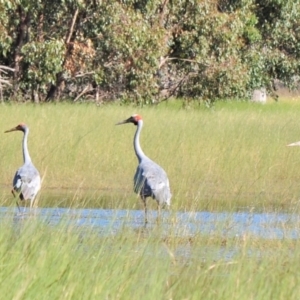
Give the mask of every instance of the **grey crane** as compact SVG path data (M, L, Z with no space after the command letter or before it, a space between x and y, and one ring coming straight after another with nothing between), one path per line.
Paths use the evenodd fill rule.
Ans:
M145 155L141 148L139 140L143 124L143 118L139 115L135 114L127 119L116 124L119 125L128 123L132 123L137 126L137 128L134 137L134 148L136 155L138 159L138 166L135 173L134 178L134 192L139 194L144 204L145 216L145 223L147 223L147 207L146 198L151 197L157 201L158 207L158 213L160 216L160 206L165 205L170 206L171 198L171 194L170 190L169 181L166 173L160 166Z
M17 170L13 179L13 189L11 191L15 198L15 191L19 196L20 200L30 200L30 208L33 206L35 198L37 194L41 187L41 180L40 175L38 171L33 164L30 157L28 149L27 142L29 131L28 125L21 123L19 125L9 130L5 131L5 133L15 131L20 131L24 132L22 145L24 165ZM18 199L16 199L17 206L20 212L20 208L18 203Z

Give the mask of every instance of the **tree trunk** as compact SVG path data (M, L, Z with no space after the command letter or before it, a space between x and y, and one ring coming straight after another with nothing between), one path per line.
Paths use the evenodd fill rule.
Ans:
M38 92L39 88L39 84L36 88L32 88L32 101L37 104L39 103L39 94Z
M24 10L23 12L22 6L20 4L17 9L17 12L19 16L19 23L16 41L15 43L14 60L14 68L15 70L13 80L14 78L13 87L14 93L14 97L17 98L19 89L19 80L22 75L22 71L21 60L22 60L21 53L21 49L22 47L26 42L28 38L28 33L30 21L30 16L28 11L27 14Z
M58 73L56 76L56 84L51 86L47 94L45 101L50 101L54 99L56 100L60 98L61 93L64 88L65 84L65 80L63 76L64 68L68 58L72 53L72 49L73 49L72 45L76 38L76 32L75 27L79 11L78 7L74 13L69 29L68 33L66 36L65 42L66 50L63 65L63 71Z

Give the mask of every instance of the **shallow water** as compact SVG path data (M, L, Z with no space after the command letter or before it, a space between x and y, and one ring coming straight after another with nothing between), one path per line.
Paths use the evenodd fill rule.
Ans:
M284 213L252 213L242 212L234 213L224 212L220 213L204 212L180 212L174 213L164 212L160 224L162 229L167 233L180 236L191 236L198 233L210 235L218 235L224 237L237 237L250 236L267 239L298 239L300 236L300 215ZM77 226L89 227L99 231L103 234L113 234L125 228L140 228L144 226L144 211L134 210L84 209L50 208L38 208L31 211L27 208L20 214L16 208L8 207L0 207L0 223L12 218L15 222L29 218L33 215L48 224L53 226L62 221L66 221L71 224ZM156 226L157 215L155 211L149 211L149 222L146 227L150 228Z

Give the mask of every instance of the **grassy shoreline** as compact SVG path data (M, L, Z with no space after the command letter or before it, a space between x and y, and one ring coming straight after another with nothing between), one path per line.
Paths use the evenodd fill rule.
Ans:
M2 296L9 299L161 299L298 299L300 290L298 282L299 240L291 240L287 239L275 240L262 239L247 235L239 237L226 238L222 237L222 228L215 234L209 236L198 233L193 236L179 237L171 228L167 233L158 225L150 229L125 227L117 233L113 233L113 227L102 236L94 227L89 227L73 225L66 219L55 225L41 221L33 215L25 219L6 216L0 223L0 287Z
M140 113L144 119L144 127L141 138L141 145L147 155L164 167L169 176L173 197L172 205L175 210L185 210L233 211L242 210L271 211L275 210L299 211L300 188L299 183L300 149L286 147L287 143L300 140L300 131L298 127L300 112L300 105L294 102L272 103L265 105L252 105L248 103L220 103L210 110L202 107L189 110L182 109L171 102L155 108L147 108L125 107L114 105L99 107L89 104L72 105L67 103L60 104L30 105L2 105L0 113L0 127L4 130L24 121L30 126L29 149L34 163L43 177L43 187L39 200L39 206L59 206L119 208L141 208L139 200L132 190L132 179L137 163L132 144L135 127L131 125L116 127L115 123L126 118L134 113ZM9 187L15 170L22 164L21 143L21 133L3 134L0 144L2 179L2 201L6 206L12 201Z

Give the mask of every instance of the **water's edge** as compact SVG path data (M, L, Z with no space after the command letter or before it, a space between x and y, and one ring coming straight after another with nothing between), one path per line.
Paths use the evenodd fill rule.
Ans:
M197 233L206 234L217 234L223 237L241 237L247 235L267 239L281 239L285 238L294 239L298 239L300 235L300 215L284 213L250 213L244 212L236 213L222 212L224 213L204 212L180 212L174 213L164 212L161 221L161 226L167 232L170 228L177 236L190 236ZM133 210L87 209L45 208L36 208L31 211L25 208L21 215L16 208L8 207L0 207L0 222L7 221L7 218L12 218L16 221L29 218L33 215L48 224L54 226L63 220L71 223L77 226L88 226L103 233L113 233L117 232L125 227L132 228L136 228L144 226L144 218L143 211ZM146 225L151 228L156 225L157 217L156 211L149 211L149 223Z

